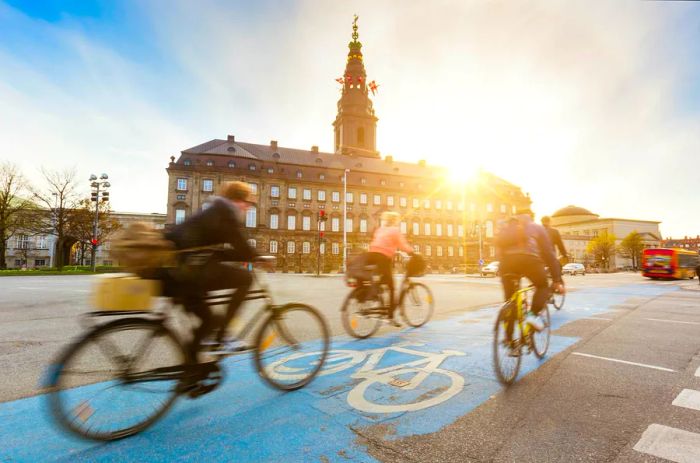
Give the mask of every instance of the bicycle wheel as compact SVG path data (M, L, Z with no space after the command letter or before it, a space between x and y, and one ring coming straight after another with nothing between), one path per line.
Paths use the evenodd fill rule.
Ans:
M565 294L558 292L553 292L551 298L551 302L555 309L559 310L563 307L565 299Z
M514 381L518 374L521 362L522 350L520 324L516 322L511 313L511 303L507 302L500 308L494 328L493 351L493 356L494 368L498 381L505 385L510 385Z
M402 293L400 301L401 305L401 315L408 325L415 327L419 327L425 324L431 317L434 310L434 300L430 290L424 283L419 283L411 282L407 288Z
M367 287L360 287L354 289L346 298L341 309L341 317L343 325L347 333L356 338L363 339L373 335L378 329L381 323L380 319L382 303L380 299L375 297L370 297L371 288Z
M68 347L51 367L47 385L50 392L48 396L50 411L60 426L81 437L94 440L107 441L123 438L140 432L155 422L171 407L177 396L177 388L187 356L182 344L161 321L138 318L129 318L115 321L96 327L76 343ZM157 374L155 369L164 369L168 374Z
M328 354L330 342L328 325L322 315L313 307L303 304L292 303L273 310L263 323L256 337L254 357L255 366L260 375L269 385L282 390L296 390L308 384L320 371Z
M541 317L545 327L542 331L532 333L532 337L531 338L535 355L540 359L544 357L548 349L551 335L551 326L550 314L547 305L540 311L539 316Z

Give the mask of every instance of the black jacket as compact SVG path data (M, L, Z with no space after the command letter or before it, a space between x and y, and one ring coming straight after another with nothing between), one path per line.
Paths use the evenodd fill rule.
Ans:
M192 216L166 234L167 238L174 242L177 249L186 249L207 246L213 246L226 244L231 245L221 255L223 260L248 261L257 255L256 251L248 244L244 228L237 216L238 209L227 199L216 197L209 207Z
M564 257L568 257L567 253L562 240L560 233L557 229L550 227L545 226L544 228L547 230L553 250L558 247L560 255Z

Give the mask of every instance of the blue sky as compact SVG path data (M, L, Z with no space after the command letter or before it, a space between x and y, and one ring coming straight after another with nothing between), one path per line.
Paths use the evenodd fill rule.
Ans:
M0 159L17 163L29 178L39 182L38 166L54 168L76 167L80 178L105 171L113 178L113 207L122 211L165 212L168 158L191 146L230 134L256 144L275 139L284 146L330 150L338 90L334 80L344 69L352 15L358 14L368 76L381 84L374 102L378 118L378 149L406 161L425 159L466 173L482 166L530 192L537 214L548 214L568 204L583 206L603 216L660 220L663 236L700 234L700 207L697 202L700 149L700 4L689 2L412 2L359 0L355 2L301 1L32 1L0 1L0 135L4 148Z

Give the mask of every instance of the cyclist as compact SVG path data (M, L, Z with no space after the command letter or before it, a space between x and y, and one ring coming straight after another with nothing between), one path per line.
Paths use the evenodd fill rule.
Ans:
M190 348L192 356L195 361L203 341L218 328L215 343L219 345L219 353L242 349L240 342L230 339L225 339L226 329L245 297L252 283L252 276L248 271L234 265L230 261L249 262L258 254L249 246L243 226L246 211L253 204L248 199L251 188L244 182L226 182L221 188L220 195L212 198L210 206L175 227L167 234L167 238L173 241L177 249L185 250L193 248L223 245L223 250L203 256L196 251L183 253L176 275L177 292L183 296L186 310L193 312L202 322L195 330ZM203 300L206 292L221 289L235 289L223 320L216 320L212 312Z
M557 248L562 259L564 263L568 262L568 256L560 234L558 230L550 226L551 220L549 216L543 216L541 220L542 225L546 230L548 234L552 248L555 253Z
M374 232L365 261L366 265L376 265L381 277L381 282L387 285L389 289L390 297L387 319L395 326L400 326L399 322L395 320L393 316L395 307L394 284L392 272L392 266L394 255L398 249L412 255L414 251L405 238L398 227L399 217L398 213L390 211L386 211L381 214L381 225Z
M526 323L538 332L544 329L544 324L538 315L550 296L545 266L549 266L553 280L552 289L564 294L565 290L561 275L561 269L555 257L547 232L545 228L533 222L531 213L527 211L512 218L500 230L496 238L496 244L499 256L500 266L499 270L505 295L505 300L509 300L516 290L517 281L507 278L508 274L522 275L528 278L535 287L535 291L532 302L531 313L526 316Z

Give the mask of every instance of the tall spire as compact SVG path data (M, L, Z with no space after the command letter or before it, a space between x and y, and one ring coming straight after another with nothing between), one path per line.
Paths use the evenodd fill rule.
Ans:
M348 45L349 51L344 76L336 80L342 84L341 97L338 102L338 114L333 124L335 135L335 149L337 153L376 157L380 156L376 149L376 125L377 119L374 113L372 102L369 97L366 75L359 38L357 21L359 17L354 15L352 30L352 40Z

